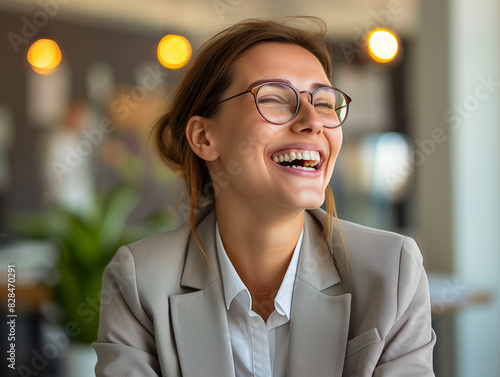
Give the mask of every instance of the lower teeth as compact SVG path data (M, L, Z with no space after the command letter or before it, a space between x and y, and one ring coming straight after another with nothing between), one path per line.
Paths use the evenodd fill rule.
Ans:
M293 165L291 168L302 170L313 171L315 171L315 169L310 167L297 166ZM290 167L290 166L287 166L289 167Z

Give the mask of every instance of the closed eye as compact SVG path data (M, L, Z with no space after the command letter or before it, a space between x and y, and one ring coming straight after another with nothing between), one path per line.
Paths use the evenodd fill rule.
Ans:
M286 104L289 102L287 101L281 97L277 96L268 96L266 97L262 97L258 99L259 104L267 104L265 103L272 104Z
M316 103L314 104L315 108L318 107L328 109L333 109L333 105L329 103L325 102L321 102L323 103Z

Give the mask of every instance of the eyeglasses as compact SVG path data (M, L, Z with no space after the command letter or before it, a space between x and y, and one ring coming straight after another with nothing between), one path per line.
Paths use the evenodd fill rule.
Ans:
M316 112L323 122L324 127L331 128L336 128L342 125L346 120L351 99L348 95L336 88L332 87L319 87L312 92L307 90L299 91L291 85L280 82L267 82L256 86L250 89L220 101L209 107L213 107L247 93L252 93L257 109L262 117L270 123L278 125L283 125L293 120L298 113L300 105L300 94L305 93L309 94L311 98L310 103L313 105Z

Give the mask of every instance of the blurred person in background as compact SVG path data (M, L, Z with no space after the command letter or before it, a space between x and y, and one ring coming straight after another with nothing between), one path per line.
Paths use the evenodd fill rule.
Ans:
M120 248L103 275L99 337L94 346L98 356L96 376L432 376L432 353L435 337L432 329L428 284L419 249L411 238L338 220L329 183L342 142L342 131L351 98L331 83L331 58L325 42L326 27L320 19L300 18L300 26L289 21L246 20L219 33L204 45L180 84L169 111L155 126L154 137L160 154L166 164L184 178L190 200L188 221L178 228ZM319 208L325 201L326 211Z
M49 131L44 142L44 168L45 198L48 203L61 205L77 213L83 213L88 210L93 200L94 193L93 174L93 145L85 136L83 132L91 127L94 123L90 107L81 99L70 103L60 122Z

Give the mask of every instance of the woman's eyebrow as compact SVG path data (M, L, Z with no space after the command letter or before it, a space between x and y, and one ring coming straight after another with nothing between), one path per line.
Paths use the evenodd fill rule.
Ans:
M329 83L321 83L318 82L311 84L311 89L313 90L317 89L321 87L331 87L331 84Z
M288 79L284 79L275 78L271 79L263 79L257 80L253 82L249 85L247 90L249 90L256 86L260 85L261 84L268 83L272 82L283 83L290 85L292 85L290 81Z
M247 90L249 90L261 84L272 82L283 83L293 86L290 81L291 80L285 79L276 78L272 79L263 79L257 80L253 82L248 86ZM324 83L316 82L311 84L311 89L314 90L321 87L329 87L332 85L328 83Z

